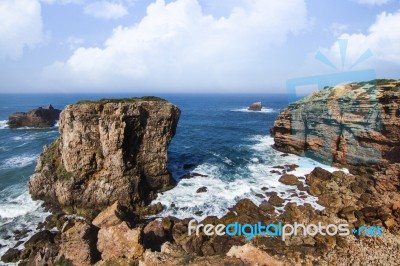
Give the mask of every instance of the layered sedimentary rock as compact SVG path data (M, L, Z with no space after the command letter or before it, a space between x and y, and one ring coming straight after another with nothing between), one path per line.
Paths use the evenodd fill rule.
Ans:
M370 82L346 84L324 89L316 92L311 95L291 104L286 108L282 110L271 131L275 141L274 147L281 151L305 156L329 163L338 163L344 165L385 165L400 162L400 102L400 81L379 80Z
M38 161L35 171L29 182L29 190L34 199L41 199L49 203L56 203L69 212L76 213L92 218L100 211L117 200L123 205L132 209L136 206L148 203L154 196L156 192L166 190L172 186L170 174L167 168L167 148L175 132L180 113L179 109L172 104L157 98L143 99L101 100L97 102L90 102L86 101L67 106L60 115L60 129L61 136L50 145L46 146Z
M59 116L62 110L55 109L52 105L48 105L50 106L44 108L40 107L32 110L28 112L18 112L14 113L9 116L8 124L10 128L29 127L38 127L36 128L53 127L58 119L59 121Z

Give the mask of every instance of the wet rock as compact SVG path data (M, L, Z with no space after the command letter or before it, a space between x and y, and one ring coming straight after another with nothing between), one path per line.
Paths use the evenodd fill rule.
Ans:
M201 216L203 213L203 211L198 211L194 213L196 216Z
M281 175L281 172L276 170L272 170L269 172L273 174L277 174Z
M181 177L181 179L189 179L197 177L208 177L208 175L198 173L194 172L193 173L189 173L184 175L184 176Z
M270 203L266 201L263 201L259 206L260 209L270 214L274 213L275 211L275 207Z
M259 193L258 193L256 194L255 195L255 196L262 199L266 197L265 196Z
M28 265L32 265L34 263L40 265L45 265L54 263L59 250L59 241L60 237L58 233L53 233L48 230L44 230L35 234L24 244L24 248L22 251L20 258L22 261L20 262Z
M268 203L274 206L279 207L283 206L284 200L277 195L274 194L273 196L272 194L268 201Z
M14 236L15 240L19 240L26 237L28 233L32 231L32 230L25 228L21 230L17 230L13 231Z
M286 185L295 185L299 182L298 178L294 175L288 174L284 174L286 175L282 175L279 180L282 183Z
M1 258L1 261L8 263L14 262L18 262L20 259L21 251L15 248L9 248Z
M285 170L288 172L294 171L295 169L299 167L299 165L295 164L287 164L289 165L285 165Z
M205 187L201 187L196 190L196 193L203 193L208 191L207 187L203 186Z
M187 170L195 167L197 165L189 163L188 164L184 164L183 167L183 169Z

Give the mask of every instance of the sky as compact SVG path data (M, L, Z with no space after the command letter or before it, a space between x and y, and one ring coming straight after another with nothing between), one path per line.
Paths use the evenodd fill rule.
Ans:
M285 92L288 79L344 73L351 71L374 70L377 78L400 78L400 0L394 0L230 0L9 0L0 0L0 93L62 92L127 92L140 93L163 92L186 92L253 93ZM364 59L355 64L362 54ZM344 41L348 46L340 48Z

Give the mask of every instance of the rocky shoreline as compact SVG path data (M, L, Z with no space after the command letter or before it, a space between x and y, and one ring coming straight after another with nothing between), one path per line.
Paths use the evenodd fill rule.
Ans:
M298 189L304 194L315 196L324 209L316 210L310 204L298 205L280 198L278 194L265 187L259 197L266 199L258 206L248 199L242 199L221 217L209 216L197 224L226 225L237 222L243 224L255 224L260 221L266 224L295 224L349 224L350 229L366 226L379 226L384 228L384 236L375 237L353 234L348 236L328 235L289 236L284 240L275 236L256 236L249 240L244 236L188 234L189 223L193 218L156 217L162 206L148 204L156 193L173 185L167 181L166 152L169 141L173 137L180 110L163 100L134 100L87 102L67 107L61 115L60 128L61 138L45 149L30 183L30 190L34 197L45 200L54 213L39 227L39 231L25 243L23 250L12 248L1 258L5 262L17 262L21 265L252 265L397 265L400 260L400 165L390 153L398 147L396 134L387 131L396 130L398 116L397 92L385 94L386 89L380 87L387 101L383 106L391 106L383 123L389 119L395 120L384 132L388 140L372 147L382 150L383 158L381 164L369 165L358 165L339 160L342 149L333 150L333 157L324 151L314 153L314 158L332 158L335 163L348 166L350 173L339 171L330 172L317 167L303 179L291 173L298 165L277 165L274 170L281 175L280 182ZM273 130L276 148L285 152L308 155L303 148L314 146L307 140L293 141L292 127L294 121L296 126L300 120L293 120L287 112L294 106L290 106L280 114ZM149 193L133 193L137 198L127 198L124 190L108 194L107 202L101 200L106 187L95 185L97 178L107 180L111 178L122 179L133 173L141 180L163 180L150 187ZM124 139L130 139L129 144L137 143L137 138L144 142L137 151L124 149ZM108 150L114 159L108 162L93 153L99 146L103 153ZM312 102L316 99L324 99L329 96L324 91L302 101ZM318 126L311 130L313 136L322 136ZM336 125L330 123L331 129L323 132L336 132ZM358 148L351 142L349 152ZM156 146L153 140L161 138L160 145ZM95 135L84 135L86 131L95 132ZM135 180L136 188L144 184ZM186 178L202 178L193 174ZM161 169L150 163L155 160ZM126 118L132 123L127 127ZM387 143L395 143L390 149Z

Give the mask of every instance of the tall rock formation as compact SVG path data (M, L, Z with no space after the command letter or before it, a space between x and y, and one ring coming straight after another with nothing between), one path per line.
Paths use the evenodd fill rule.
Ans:
M154 198L156 192L166 190L172 186L170 174L167 168L167 148L175 132L181 111L175 106L161 99L151 97L139 99L101 100L97 102L84 101L79 103L67 106L60 115L60 129L61 136L50 145L46 146L38 161L35 171L29 182L29 189L33 199L41 199L49 203L56 203L69 213L77 213L91 219L100 211L116 201L129 208L145 204Z
M336 86L318 91L309 96L291 104L280 113L271 131L275 141L274 147L281 151L307 156L328 163L337 163L343 165L385 165L400 162L400 81L390 80L379 80L370 82L356 83Z

